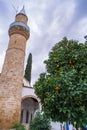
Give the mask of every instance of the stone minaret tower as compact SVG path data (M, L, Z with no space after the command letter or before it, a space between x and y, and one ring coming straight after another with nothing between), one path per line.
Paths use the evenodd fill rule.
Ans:
M0 130L9 130L10 126L15 122L19 122L20 120L21 101L21 97L23 81L24 65L25 54L26 42L28 39L30 34L29 27L27 25L28 18L27 17L23 6L23 9L17 14L15 18L15 22L12 23L9 28L9 41L8 48L6 52L6 55L2 71L0 78Z

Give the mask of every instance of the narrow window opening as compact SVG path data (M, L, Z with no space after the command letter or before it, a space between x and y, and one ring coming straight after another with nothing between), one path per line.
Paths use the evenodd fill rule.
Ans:
M21 110L21 124L23 121L23 110Z
M29 117L29 112L27 110L26 117L26 123L28 123Z
M31 121L32 119L32 113L31 115Z

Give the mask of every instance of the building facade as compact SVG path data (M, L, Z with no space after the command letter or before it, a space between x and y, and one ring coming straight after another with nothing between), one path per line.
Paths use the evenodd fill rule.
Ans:
M28 81L24 78L23 81L22 95L21 104L21 113L20 117L21 123L23 123L27 129L28 128L29 128L30 121L33 119L35 114L36 110L40 108L40 100L39 99L35 94L33 87L30 86Z

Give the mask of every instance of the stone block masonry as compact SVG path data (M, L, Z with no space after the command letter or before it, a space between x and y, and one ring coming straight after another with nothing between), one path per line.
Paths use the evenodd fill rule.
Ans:
M7 49L4 63L2 71L0 78L0 130L9 130L12 124L16 122L19 122L20 120L21 101L22 88L23 82L24 65L25 55L26 44L28 37L29 39L30 32L29 32L27 24L26 24L28 19L25 13L24 8L16 15L16 16L14 24L9 28L9 36L10 36L9 40L8 49Z

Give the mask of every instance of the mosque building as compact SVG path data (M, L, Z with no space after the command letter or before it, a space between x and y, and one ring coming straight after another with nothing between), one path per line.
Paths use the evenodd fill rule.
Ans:
M28 20L28 18L25 12L24 6L23 9L15 16L15 20L14 22L10 24L8 32L9 36L9 40L8 47L6 51L5 61L4 62L1 74L0 75L0 130L9 130L10 126L15 122L19 122L21 119L21 121L26 127L30 127L29 126L30 121L34 118L34 114L36 110L40 107L40 101L36 95L35 95L33 87L30 86L28 81L24 78L24 67L25 53L27 40L29 39L30 34L30 30L27 24ZM51 124L54 126L56 126L56 128L54 127L51 129L56 130L63 130L63 129L60 124L61 123L55 123L55 125Z

